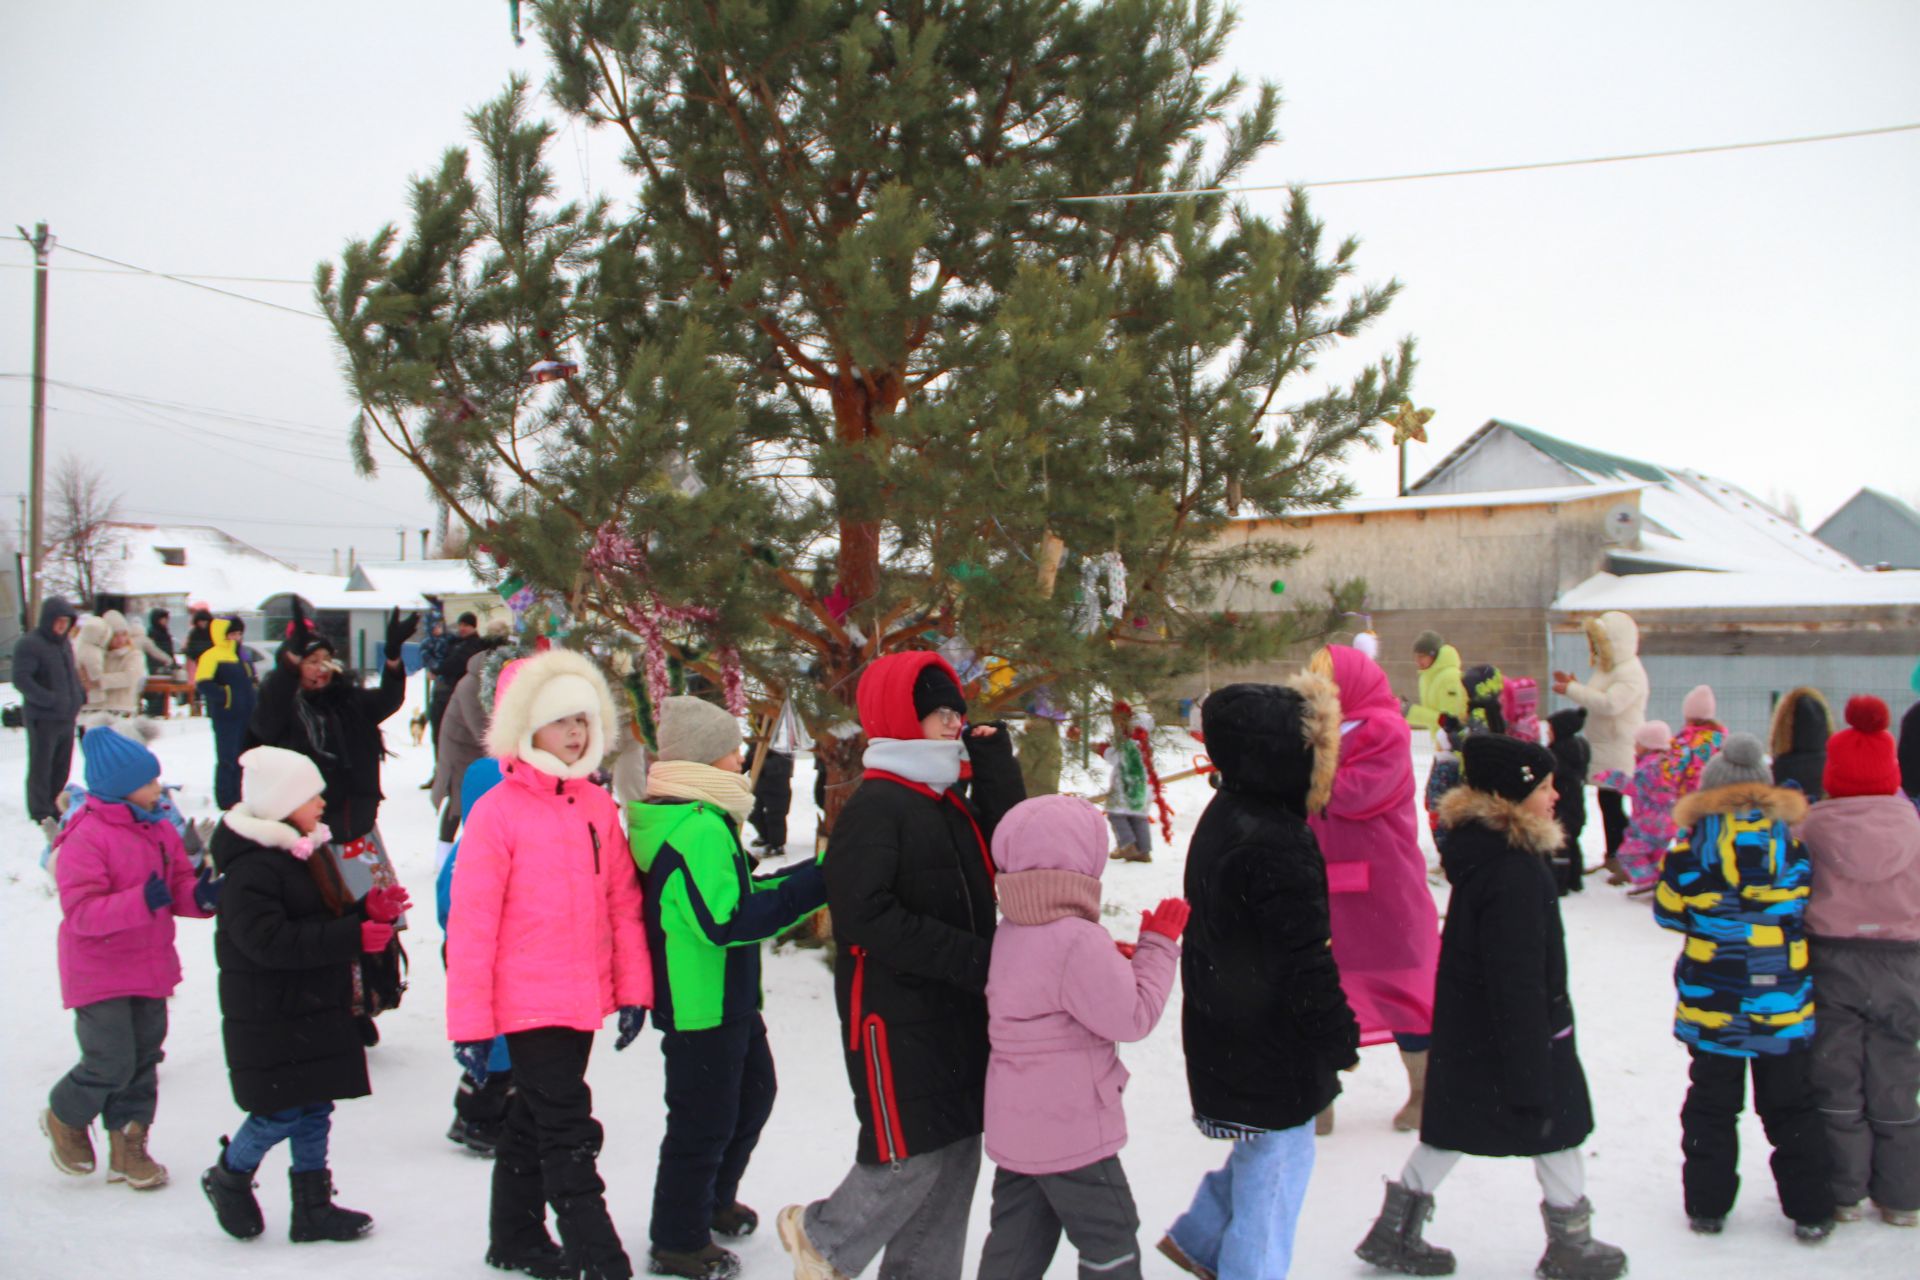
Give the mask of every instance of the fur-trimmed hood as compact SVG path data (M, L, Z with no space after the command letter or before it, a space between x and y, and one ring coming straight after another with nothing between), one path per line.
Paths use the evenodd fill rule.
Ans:
M608 683L593 660L577 651L555 648L523 661L496 700L487 731L486 745L489 755L503 761L520 760L545 773L564 778L586 777L597 769L606 752L617 720ZM554 720L584 711L590 720L588 748L573 765L563 765L557 759L532 747L533 732Z
M1586 621L1584 626L1597 670L1612 671L1617 666L1638 657L1639 635L1637 625L1630 615L1619 611L1608 611Z
M1243 794L1272 796L1302 814L1321 812L1329 799L1339 756L1341 715L1338 689L1329 678L1303 671L1281 685L1241 683L1215 690L1202 705L1202 725L1210 757L1219 770L1224 789Z
M1435 814L1443 827L1451 829L1475 822L1500 834L1512 849L1544 857L1558 850L1564 840L1564 830L1554 818L1526 812L1520 804L1495 794L1461 786L1442 796Z
M1824 752L1827 741L1832 732L1833 718L1830 707L1821 691L1808 685L1791 689L1776 705L1770 727L1769 754L1776 758L1796 752Z
M1795 789L1754 782L1742 782L1700 791L1683 797L1674 807L1673 818L1678 829L1689 829L1709 815L1743 813L1758 809L1770 820L1783 822L1790 826L1798 825L1807 815L1808 802L1804 794Z

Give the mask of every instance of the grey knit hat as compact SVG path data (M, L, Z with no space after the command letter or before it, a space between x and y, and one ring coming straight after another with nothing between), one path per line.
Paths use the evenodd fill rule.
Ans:
M1735 733L1726 737L1719 752L1711 758L1701 773L1699 790L1706 790L1745 783L1771 784L1773 780L1765 761L1764 746L1758 737L1749 734Z
M1416 638L1413 647L1415 653L1437 658L1444 641L1440 634L1432 630L1423 630Z
M737 721L728 711L698 697L674 696L662 702L654 759L662 761L688 761L710 765L742 747L743 738Z

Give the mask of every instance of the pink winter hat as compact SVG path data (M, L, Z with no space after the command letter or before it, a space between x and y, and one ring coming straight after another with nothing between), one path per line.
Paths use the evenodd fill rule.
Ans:
M1658 720L1650 720L1643 723L1635 732L1634 743L1637 750L1651 752L1665 751L1671 746L1672 734L1670 727L1666 722Z
M1717 712L1717 702L1712 688L1704 683L1696 686L1688 693L1683 701L1683 719L1690 721L1710 721L1715 719Z
M1084 800L1072 795L1048 795L1026 800L1013 807L998 823L992 841L992 861L1002 874L1042 870L1062 870L1098 879L1108 862L1108 826L1099 809Z

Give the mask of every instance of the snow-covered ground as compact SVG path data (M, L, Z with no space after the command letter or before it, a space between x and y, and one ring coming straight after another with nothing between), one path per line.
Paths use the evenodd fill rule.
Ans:
M241 1115L231 1101L220 1045L210 925L180 922L185 981L174 999L153 1149L175 1181L150 1194L57 1173L35 1124L49 1087L76 1059L71 1017L61 1008L54 951L59 912L37 863L43 845L23 814L24 737L0 731L0 925L7 977L0 998L0 1270L5 1277L315 1277L350 1265L359 1276L482 1276L489 1166L444 1139L456 1075L442 1036L442 972L430 913L410 940L413 984L402 1008L382 1019L383 1041L370 1055L374 1096L339 1106L332 1159L341 1202L376 1215L376 1233L362 1244L291 1246L286 1240L285 1153L271 1155L260 1180L269 1233L247 1245L222 1235L195 1183ZM1680 1206L1678 1110L1686 1087L1686 1052L1668 1034L1677 939L1653 927L1646 904L1589 881L1589 892L1564 900L1577 1011L1599 1126L1587 1149L1598 1234L1626 1248L1636 1277L1744 1277L1782 1268L1818 1275L1913 1276L1920 1236L1871 1221L1843 1227L1817 1250L1794 1243L1773 1191L1757 1119L1743 1122L1745 1193L1723 1238L1692 1237ZM768 1222L781 1205L827 1193L851 1161L855 1129L838 1043L830 974L815 951L773 954L766 967L767 1013L782 1081L781 1097L742 1191ZM1382 1176L1396 1173L1414 1141L1390 1128L1406 1082L1392 1047L1369 1049L1338 1107L1337 1133L1321 1141L1293 1274L1302 1278L1377 1275L1350 1254L1378 1209ZM1141 1211L1149 1277L1179 1275L1150 1248L1226 1149L1197 1135L1189 1122L1175 1000L1152 1038L1123 1052L1134 1074L1127 1102L1133 1142L1123 1154ZM589 1074L607 1136L602 1165L615 1221L643 1266L655 1157L662 1130L660 1043L652 1031L624 1054L602 1037ZM1442 1189L1430 1237L1457 1251L1463 1276L1529 1276L1543 1239L1529 1162L1467 1160ZM430 897L434 830L425 792L431 749L412 745L405 726L412 707L392 719L382 826L403 878L422 901ZM1173 784L1177 846L1148 865L1110 864L1106 879L1111 928L1131 939L1140 909L1180 891L1183 846L1211 793L1198 779ZM190 814L211 814L212 747L207 721L175 718L155 745ZM745 1275L770 1280L792 1274L770 1229L744 1243ZM793 850L811 848L810 767L803 761L797 777ZM976 1257L987 1223L989 1168L974 1202L971 1249ZM1072 1251L1063 1245L1049 1276L1074 1275ZM1100 784L1069 767L1068 788L1091 794ZM1192 748L1164 753L1162 770L1183 768Z

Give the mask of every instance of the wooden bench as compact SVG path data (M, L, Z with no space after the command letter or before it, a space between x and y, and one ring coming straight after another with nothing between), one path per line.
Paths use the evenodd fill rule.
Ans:
M165 696L163 717L170 717L175 698L189 694L194 686L184 679L161 674L147 676L143 694L155 697ZM202 714L201 703L196 699L188 702L190 716L198 717Z

